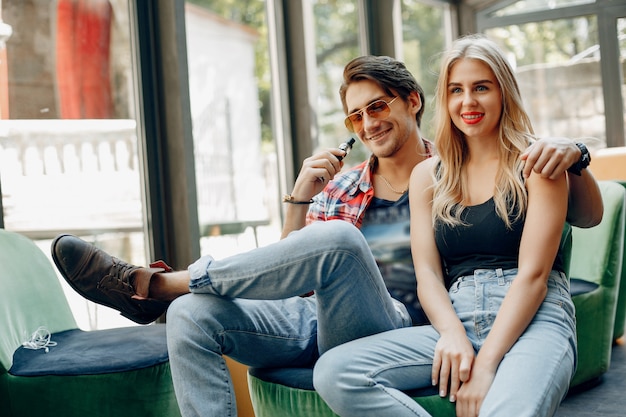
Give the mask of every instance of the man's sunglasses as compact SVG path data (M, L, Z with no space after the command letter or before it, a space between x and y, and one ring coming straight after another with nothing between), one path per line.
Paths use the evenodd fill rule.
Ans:
M391 111L390 106L398 97L397 96L388 102L381 99L373 102L361 109L350 114L346 117L344 122L347 129L351 132L356 133L362 129L363 119L363 112L367 113L368 116L375 119L384 119L388 117Z

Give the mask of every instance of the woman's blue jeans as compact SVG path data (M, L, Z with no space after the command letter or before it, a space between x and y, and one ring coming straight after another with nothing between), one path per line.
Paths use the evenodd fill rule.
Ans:
M439 335L431 325L394 330L350 342L332 349L324 354L314 367L314 384L316 389L333 410L342 417L381 417L430 416L427 412L402 391L430 386L433 355ZM495 416L536 417L553 415L567 391L575 369L576 357L576 342L574 308L569 292L569 282L563 274L553 271L549 277L547 296L529 326L500 363L495 379L480 409L480 416ZM479 350L490 331L502 301L518 270L477 270L473 276L462 277L451 288L449 292L453 305L475 350Z
M191 293L175 300L167 311L167 338L172 375L177 399L183 416L222 417L236 416L236 404L230 375L222 355L226 355L246 365L257 367L312 367L320 354L338 345L357 338L410 325L411 320L404 306L390 297L367 243L358 229L344 220L315 223L291 234L277 243L221 260L203 257L189 267ZM315 290L315 295L310 297L298 296Z

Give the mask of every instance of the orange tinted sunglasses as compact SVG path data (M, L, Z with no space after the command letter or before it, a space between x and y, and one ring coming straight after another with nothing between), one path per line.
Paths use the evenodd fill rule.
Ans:
M391 111L390 106L398 97L397 96L388 102L382 99L377 100L362 108L348 115L344 121L346 128L351 132L355 133L362 129L363 119L363 115L364 111L369 117L376 119L384 119L389 116Z

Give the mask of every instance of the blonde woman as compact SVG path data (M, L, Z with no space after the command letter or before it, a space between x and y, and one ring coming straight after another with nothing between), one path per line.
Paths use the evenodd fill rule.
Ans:
M432 325L394 330L354 341L332 349L321 357L315 368L315 386L332 409L342 417L425 416L429 414L402 391L433 385L438 386L440 394L455 402L458 417L491 416L552 416L566 393L575 369L576 357L574 309L559 247L567 210L567 182L564 174L553 180L534 174L524 176L521 156L534 139L533 129L523 104L513 71L496 45L485 37L474 35L457 40L443 58L438 86L436 147L438 156L425 161L414 168L410 181L411 243L420 301Z

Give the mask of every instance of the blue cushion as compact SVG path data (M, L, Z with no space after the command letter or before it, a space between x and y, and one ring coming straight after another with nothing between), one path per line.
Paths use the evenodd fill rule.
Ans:
M252 367L248 369L249 374L263 381L283 385L288 387L311 391L314 391L313 380L313 368L254 368ZM418 397L434 395L438 394L436 387L429 386L424 388L404 392L412 397Z
M571 277L570 282L570 293L572 297L578 295L590 293L596 290L600 286L593 282L588 281L581 279Z
M75 329L52 334L50 340L58 344L51 346L48 353L41 349L36 350L20 347L14 353L12 366L8 372L14 376L73 375L92 375L113 373L146 368L167 362L168 358L165 329L165 324L155 324L146 326L139 326L93 331L86 331Z

